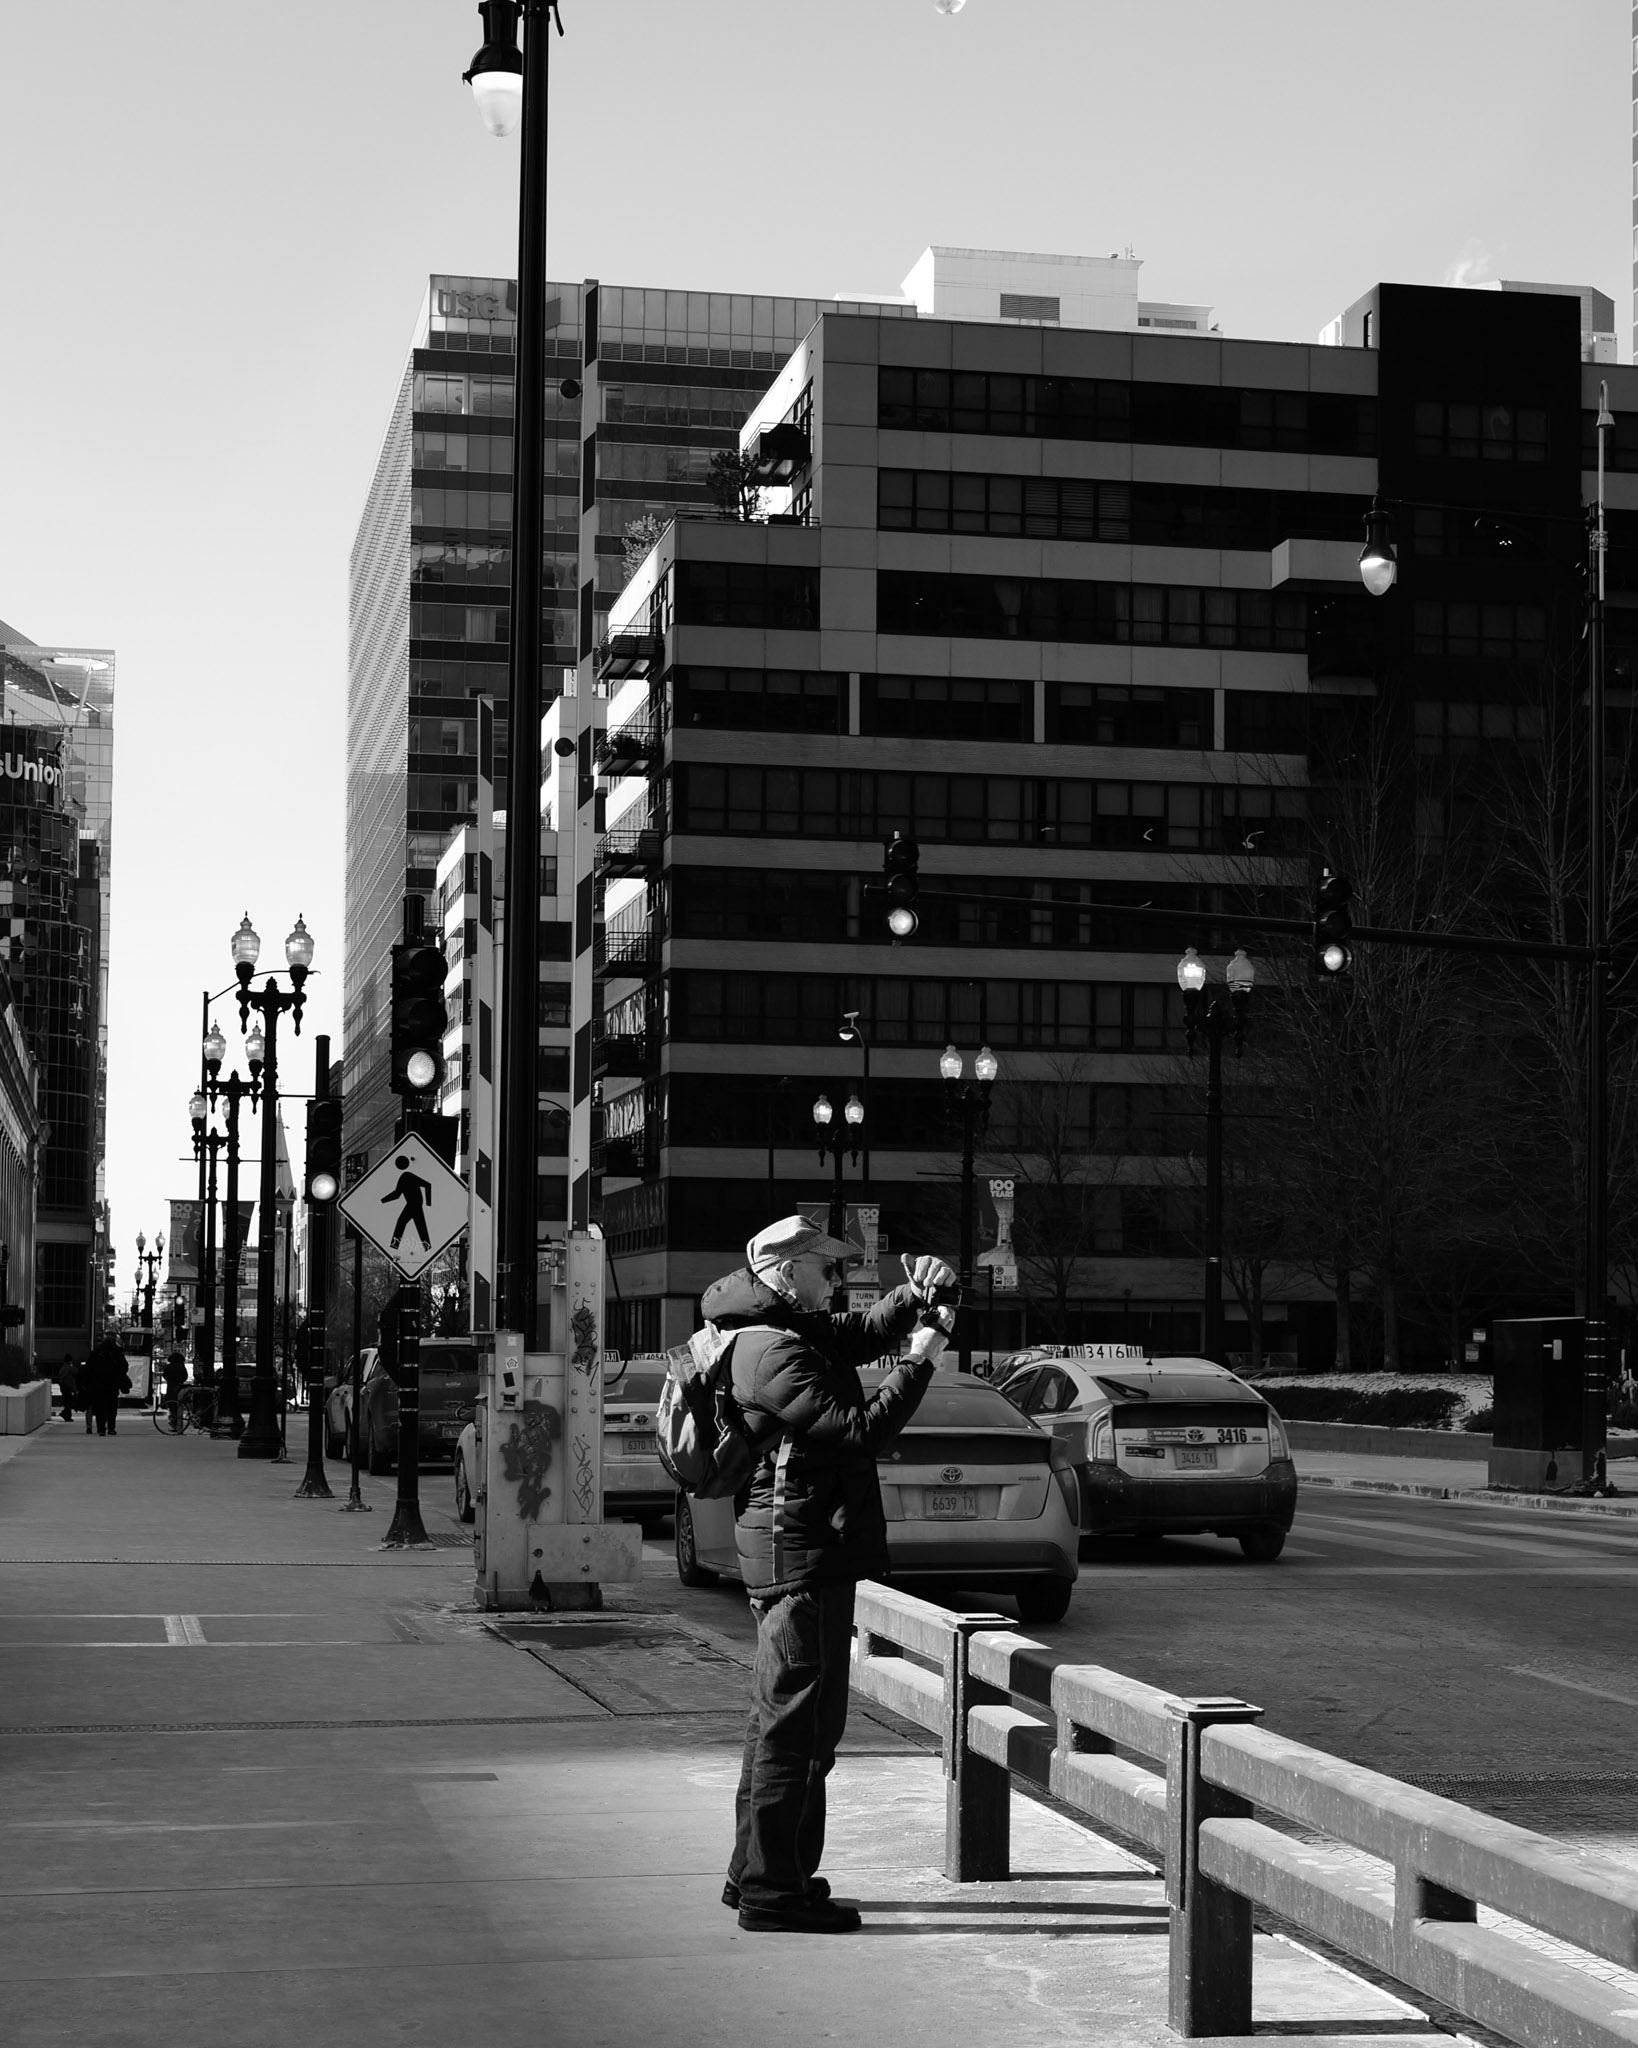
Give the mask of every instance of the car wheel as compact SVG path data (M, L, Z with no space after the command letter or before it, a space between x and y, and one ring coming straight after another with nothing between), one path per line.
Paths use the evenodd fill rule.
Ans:
M1238 1540L1243 1553L1249 1560L1257 1562L1272 1562L1280 1556L1285 1544L1285 1532L1276 1527L1264 1527L1241 1534Z
M700 1587L717 1583L717 1574L701 1565L698 1560L691 1509L686 1495L679 1495L675 1512L675 1555L679 1580L686 1587Z
M324 1426L325 1455L330 1460L342 1460L345 1456L345 1442L342 1436L332 1431L327 1419Z
M458 1520L463 1523L475 1522L475 1505L466 1476L463 1456L457 1453L454 1470L456 1510Z
M373 1428L368 1436L366 1462L368 1472L373 1476L386 1476L392 1471L391 1462L384 1450L379 1449Z
M1062 1621L1070 1607L1074 1581L1055 1578L1041 1578L1019 1587L1014 1595L1022 1620L1027 1624L1041 1624Z

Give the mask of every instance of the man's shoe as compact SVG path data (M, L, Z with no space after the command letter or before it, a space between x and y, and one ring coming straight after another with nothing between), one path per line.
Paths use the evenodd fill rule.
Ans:
M740 1907L737 1924L745 1931L844 1934L858 1930L862 1923L858 1909L831 1900L810 1898L775 1908Z
M740 1904L741 1892L738 1884L730 1879L725 1882L721 1896L724 1906L737 1910ZM808 1897L815 1900L828 1900L832 1894L828 1880L816 1876L810 1883Z

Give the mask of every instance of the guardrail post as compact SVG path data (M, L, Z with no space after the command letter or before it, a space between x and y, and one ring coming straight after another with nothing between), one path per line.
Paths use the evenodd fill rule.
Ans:
M1198 1827L1203 1818L1250 1817L1250 1802L1205 1783L1200 1768L1200 1732L1215 1723L1255 1721L1263 1710L1234 1698L1214 1697L1170 1702L1166 1760L1167 1800L1166 1896L1170 1910L1168 2020L1172 2029L1186 2038L1216 2035L1249 2035L1252 2029L1252 1910L1250 1901L1201 1876L1198 1866Z
M1010 1770L970 1752L966 1739L968 1709L977 1704L1005 1704L1008 1694L974 1677L970 1671L969 1644L972 1634L1011 1627L1008 1618L993 1614L951 1616L953 1625L945 1654L945 1722L942 1741L946 1796L945 1877L956 1883L1004 1880L1010 1875Z

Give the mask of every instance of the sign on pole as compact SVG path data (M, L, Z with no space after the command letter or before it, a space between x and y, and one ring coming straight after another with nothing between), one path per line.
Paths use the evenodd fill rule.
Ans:
M468 1212L466 1186L423 1139L411 1135L392 1147L378 1165L344 1195L338 1205L343 1216L395 1265L405 1280L414 1279L467 1228Z

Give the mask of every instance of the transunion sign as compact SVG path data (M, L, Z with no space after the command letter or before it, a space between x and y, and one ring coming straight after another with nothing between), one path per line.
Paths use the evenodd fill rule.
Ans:
M0 768L8 784L37 784L41 799L54 801L60 796L64 783L63 770L56 758L37 758L25 747L20 747L14 742L7 742L0 751Z

